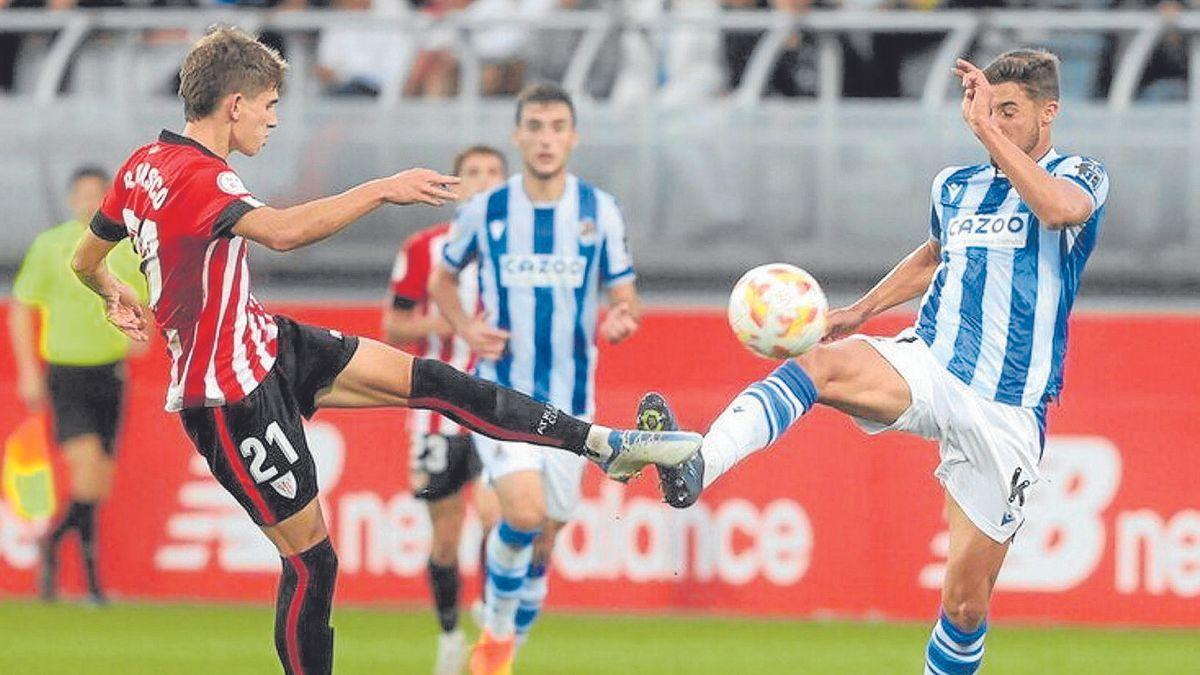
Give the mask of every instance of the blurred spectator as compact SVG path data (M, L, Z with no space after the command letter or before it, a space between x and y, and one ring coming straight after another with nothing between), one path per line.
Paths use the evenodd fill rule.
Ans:
M540 18L556 8L559 0L435 0L424 7L426 12L443 17L459 15L472 26L467 33L471 52L479 59L481 87L480 93L485 96L514 95L524 86L528 52L543 48L537 39L530 41L531 35L538 35L520 22ZM459 76L458 47L462 47L463 33L451 24L428 32L423 38L422 50L406 87L406 95L433 97L452 95L457 92Z
M0 91L12 91L18 83L17 63L23 41L22 35L15 33L0 33ZM124 0L0 0L0 12L7 8L20 9L29 9L46 8L54 10L81 8L95 8L120 7L125 5Z
M378 96L386 87L398 84L400 76L407 71L415 49L410 35L390 27L380 27L357 23L353 25L334 25L322 30L318 44L316 73L327 94L339 96ZM340 11L382 13L370 0L334 0L332 8ZM388 8L406 15L409 11L406 5L396 4Z
M541 28L535 32L525 55L527 81L547 81L563 84L569 66L585 34L583 29L563 29ZM619 36L610 31L598 53L584 84L586 92L597 98L607 96L611 90L617 69L620 65L619 50ZM578 10L597 10L606 6L606 0L554 0L555 9L563 11Z
M1117 5L1123 9L1139 9L1156 8L1167 22L1166 29L1148 62L1139 82L1135 95L1138 100L1161 101L1181 101L1187 98L1188 65L1189 53L1187 36L1178 29L1175 19L1182 10L1192 8L1192 3L1185 4L1175 0L1127 0ZM1110 89L1115 70L1123 45L1118 37L1110 37L1105 44L1101 57L1096 89L1099 95L1106 95Z
M670 15L684 20L673 23L661 21L668 10L664 5L664 0L625 0L624 9L631 20L620 36L621 67L614 84L611 100L613 105L625 107L637 105L652 97L668 105L677 105L709 99L717 95L722 87L720 29L714 24L705 24L703 20L720 13L719 0L673 0Z
M768 78L762 96L811 97L817 95L818 81L818 61L816 35L800 28L789 37ZM760 31L727 31L724 37L724 48L728 79L728 89L733 90L741 86L746 67L764 32ZM725 0L725 7L729 9L769 9L797 16L802 15L814 6L814 0L749 0Z

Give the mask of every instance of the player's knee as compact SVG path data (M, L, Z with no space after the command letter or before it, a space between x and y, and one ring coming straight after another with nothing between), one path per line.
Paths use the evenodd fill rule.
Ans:
M950 622L960 629L966 632L974 632L985 621L987 614L987 602L972 598L950 596L943 600L943 610Z
M801 366L819 392L836 379L837 371L838 356L829 345L820 345L794 359Z
M448 567L456 564L457 560L457 556L458 542L457 538L439 537L434 539L431 546L430 559L433 564L439 567Z
M537 531L544 527L547 517L544 506L536 504L521 504L509 509L503 516L502 520L514 529L527 532Z

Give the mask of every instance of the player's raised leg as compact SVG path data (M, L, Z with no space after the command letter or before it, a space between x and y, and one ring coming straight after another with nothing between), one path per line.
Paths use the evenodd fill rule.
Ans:
M817 403L825 404L857 417L884 425L892 424L910 405L912 398L908 383L872 346L861 340L846 340L821 346L776 368L769 376L751 384L738 394L712 424L698 453L680 465L660 470L661 485L667 502L678 508L685 508L695 502L702 490L754 452L768 447Z
M966 675L978 671L983 657L987 625L986 616L992 592L1010 543L999 543L977 528L948 493L945 510L949 526L950 544L942 594L941 610L927 647L925 658L925 675Z
M679 464L699 447L701 436L690 432L648 432L622 431L588 423L521 393L466 374L440 361L417 358L378 342L363 338L354 356L330 387L317 396L318 407L351 408L401 406L434 410L483 435L505 441L522 442L561 449L596 462L612 478L625 481L650 462L667 467Z

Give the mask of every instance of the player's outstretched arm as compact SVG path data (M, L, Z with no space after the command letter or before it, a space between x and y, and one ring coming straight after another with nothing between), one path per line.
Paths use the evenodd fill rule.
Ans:
M501 357L507 344L508 332L489 326L484 316L468 316L464 309L459 298L457 273L441 265L435 264L430 276L428 291L442 316L450 323L456 333L466 341L474 353L485 359L495 360Z
M106 258L117 242L102 239L89 230L80 242L72 259L72 268L76 275L85 285L104 299L106 304L106 316L110 322L130 338L139 342L147 340L147 315L141 303L141 299L135 290L118 279L107 267Z
M427 169L415 168L387 177L366 182L337 195L286 208L259 207L242 216L233 228L232 232L277 251L288 251L326 239L377 208L388 203L400 205L419 204L439 206L458 199L448 186L459 183L459 178Z
M928 288L940 261L941 251L939 242L930 238L902 260L864 296L850 306L830 311L827 317L826 342L836 340L852 334L868 319L893 307L921 296Z

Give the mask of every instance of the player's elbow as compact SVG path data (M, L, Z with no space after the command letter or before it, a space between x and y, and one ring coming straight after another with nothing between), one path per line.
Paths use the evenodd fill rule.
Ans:
M277 252L288 252L294 250L303 246L304 242L295 232L287 229L273 232L259 241L270 249Z
M83 278L91 275L94 270L96 265L92 257L88 255L82 246L74 252L69 266L77 277Z
M1045 227L1051 230L1060 230L1076 226L1085 222L1090 216L1090 210L1082 210L1071 208L1059 208L1039 217Z
M1037 213L1039 219L1046 228L1053 230L1059 230L1077 226L1086 222L1092 216L1092 207L1091 202L1083 199L1078 200L1064 200L1050 208L1045 209L1045 213Z

